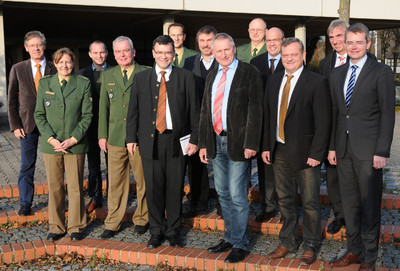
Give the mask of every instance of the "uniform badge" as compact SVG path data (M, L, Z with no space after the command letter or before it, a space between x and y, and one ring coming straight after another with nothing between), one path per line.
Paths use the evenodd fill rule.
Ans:
M50 101L46 101L45 104L47 107L50 106L51 102L50 104Z
M93 101L92 97L90 97L89 100L91 103Z
M114 93L109 93L109 98L112 99L114 95L112 94Z

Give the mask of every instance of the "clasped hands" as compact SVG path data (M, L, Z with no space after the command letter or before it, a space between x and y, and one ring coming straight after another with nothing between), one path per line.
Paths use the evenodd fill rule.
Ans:
M75 145L77 143L71 138L67 139L62 142L54 138L50 140L49 143L50 144L54 147L54 151L56 152L69 153L69 148Z

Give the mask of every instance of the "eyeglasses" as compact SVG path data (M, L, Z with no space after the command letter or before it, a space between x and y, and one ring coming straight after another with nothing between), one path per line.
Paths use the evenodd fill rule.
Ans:
M358 41L354 42L350 41L347 41L346 44L347 46L351 46L350 47L355 45L359 47L365 44L367 42L365 41Z
M154 51L156 55L171 56L175 54L173 51L170 51L164 52L152 50Z
M265 30L263 29L249 29L250 32L253 33L263 32Z
M43 48L44 45L42 44L29 44L31 45L27 45L27 47L32 48Z

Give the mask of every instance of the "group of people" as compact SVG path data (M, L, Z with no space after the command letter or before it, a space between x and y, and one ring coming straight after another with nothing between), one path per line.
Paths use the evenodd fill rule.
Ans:
M105 220L105 230L99 237L106 240L117 234L127 207L131 167L136 181L137 207L132 220L138 235L150 230L149 248L157 248L166 238L172 247L181 247L185 245L179 233L182 218L208 213L208 194L209 188L207 164L212 162L215 186L225 225L224 239L207 250L212 253L230 252L224 262L233 263L242 261L248 254L247 226L249 215L248 191L252 159L257 158L259 184L262 197L262 212L255 218L259 223L275 217L278 203L283 224L279 235L280 245L267 255L271 258L282 258L302 246L301 262L311 264L316 260L321 244L321 219L319 198L321 163L328 169L327 186L335 217L326 230L333 235L346 225L347 253L331 261L332 266L341 267L360 262L360 270L374 270L377 257L380 226L380 206L382 191L382 170L389 156L394 126L395 87L391 69L367 52L371 43L368 27L359 23L351 25L341 19L332 21L327 32L334 51L320 62L320 74L307 70L304 65L306 51L302 42L295 37L285 38L283 30L275 27L268 29L264 20L257 18L249 23L250 43L237 47L231 36L210 26L199 28L196 37L200 54L183 46L186 37L183 25L176 23L169 25L168 34L159 36L153 41L152 52L155 63L153 67L140 66L134 59L136 54L131 38L120 36L113 41L113 51L117 66L111 68L106 64L107 48L101 40L90 43L89 51L93 65L73 74L75 55L66 47L54 52L53 63L44 58L46 40L42 33L34 30L26 34L24 44L31 59L14 65L11 70L9 84L9 112L10 128L21 143L21 171L18 178L21 208L18 214L27 216L31 211L33 192L33 178L39 133L49 187L49 240L57 240L68 232L73 240L83 240L87 214L102 205L100 159L101 149L106 155L108 170L108 214ZM90 201L85 209L82 183L85 152L88 156ZM182 197L186 167L190 185L190 209L182 215ZM67 230L65 226L64 172L67 183L69 205ZM302 199L303 211L302 240L299 236L298 190Z

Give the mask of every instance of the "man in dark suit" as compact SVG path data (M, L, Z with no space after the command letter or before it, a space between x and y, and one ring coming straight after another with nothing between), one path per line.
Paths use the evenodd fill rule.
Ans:
M88 190L90 198L90 201L86 207L87 212L90 213L99 207L102 207L102 182L100 150L98 143L98 117L101 82L101 72L108 68L106 61L108 53L106 46L102 41L94 41L89 46L89 55L93 62L91 66L85 68L78 71L78 74L82 75L88 78L91 83L93 104L93 114L92 121L88 130L89 147L87 153L89 174L88 179L89 185ZM107 155L105 152L106 164L107 162Z
M206 83L200 118L199 135L200 158L203 163L208 163L210 158L213 165L215 186L222 209L226 231L223 239L215 246L208 248L209 252L216 253L232 250L224 262L231 263L241 262L246 256L248 243L247 226L249 213L248 190L251 166L250 160L255 156L259 149L262 121L262 99L263 95L261 75L257 69L252 65L239 61L235 58L236 47L232 37L225 33L218 33L212 41L213 54L219 64L218 68L211 71L207 78Z
M250 63L251 59L261 54L266 52L265 36L267 31L267 24L263 19L259 18L255 18L249 23L249 27L248 31L249 33L250 43L241 45L242 46L237 47L237 51L236 56L238 60L248 63Z
M265 88L268 77L275 72L282 71L284 68L282 64L280 53L281 45L284 39L284 34L281 29L274 27L269 29L266 35L266 39L267 53L264 53L252 59L250 63L257 67L262 74L263 82L263 87ZM275 196L275 184L272 166L265 164L260 155L257 159L258 173L259 186L262 197L262 213L256 216L255 220L258 222L268 221L275 216L275 209L276 205Z
M199 54L195 51L187 48L183 46L183 44L186 38L186 36L183 25L179 23L174 23L168 26L168 35L172 38L174 42L175 54L172 64L174 66L182 68L184 66L186 58Z
M350 25L345 34L346 49L350 59L348 63L333 70L330 81L333 104L333 124L330 148L328 158L331 164L337 165L339 184L343 205L344 215L346 223L347 251L343 256L331 262L333 267L342 267L354 263L361 262L359 270L375 270L375 264L378 254L378 246L380 234L381 216L382 180L382 169L386 164L393 136L395 117L395 87L391 68L375 61L366 55L371 43L368 28L360 23Z
M312 264L315 260L321 244L321 221L319 197L320 185L320 163L326 155L329 145L331 118L331 104L328 79L304 68L303 63L306 53L302 42L296 38L288 38L282 43L281 56L285 70L271 75L268 80L264 100L264 136L262 157L265 163L272 164L274 173L283 225L279 235L280 245L273 251L267 255L272 258L282 258L291 251L296 251L298 247L299 237L297 203L298 198L297 193L299 188L303 204L303 252L300 261L306 264Z
M31 214L31 207L34 194L34 174L37 155L37 150L39 134L33 115L35 109L38 85L40 78L46 75L54 75L57 71L53 63L46 60L44 53L46 46L46 38L40 31L30 31L25 35L24 42L25 50L30 54L30 59L23 61L12 66L9 77L8 96L9 122L10 128L16 138L20 140L21 150L21 166L18 178L18 182L20 205L19 215L24 216Z
M171 247L182 247L185 243L178 237L181 224L182 195L186 165L185 154L192 155L197 152L199 107L200 102L196 93L194 75L189 71L171 65L175 53L173 40L168 35L163 35L156 38L153 42L153 56L156 63L153 68L137 74L132 87L127 118L127 149L131 154L136 151L139 144L141 153L146 185L146 194L148 206L151 237L148 242L147 247L154 248L159 247L166 236ZM180 143L180 139L190 134L186 147Z
M345 32L349 25L347 22L341 19L336 19L331 22L327 31L330 43L334 51L322 60L319 65L319 73L329 78L332 70L336 67L343 65L349 61L349 57L346 50L345 41ZM345 225L345 222L338 180L336 166L329 163L328 159L324 159L325 166L327 171L327 186L328 196L331 203L334 215L335 216L332 222L327 226L327 233L334 234L340 231L341 227ZM367 53L367 55L376 61L376 58L373 54Z
M193 72L195 76L196 84L196 90L200 101L202 101L204 91L205 81L209 73L218 65L212 53L211 43L218 31L212 26L204 26L198 30L197 37L198 45L201 53L186 59L185 62L184 68ZM208 172L206 164L202 163L198 154L188 157L188 173L190 189L190 207L187 212L183 213L183 217L194 217L194 216L208 213L208 205L209 187Z

